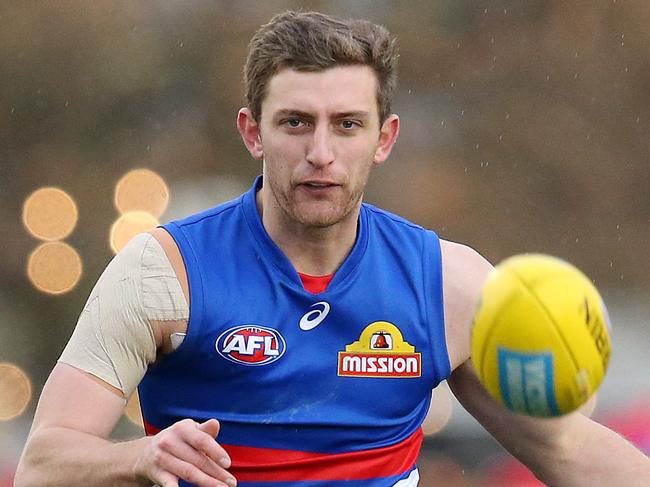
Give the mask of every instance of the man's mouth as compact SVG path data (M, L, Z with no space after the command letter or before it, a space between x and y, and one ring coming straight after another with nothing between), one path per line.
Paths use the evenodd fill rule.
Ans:
M334 186L334 184L328 183L315 183L309 182L307 183L302 183L306 186L312 188L325 188Z
M309 181L304 181L299 184L299 186L302 186L308 189L315 190L319 190L326 189L338 186L336 183L329 181L311 180L307 180Z

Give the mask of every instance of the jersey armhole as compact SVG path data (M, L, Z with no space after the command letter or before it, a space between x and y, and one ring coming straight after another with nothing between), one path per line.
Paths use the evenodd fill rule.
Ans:
M160 226L161 229L169 234L175 243L179 251L186 275L189 311L186 334L179 346L166 358L169 359L181 355L183 351L188 349L194 342L200 330L204 315L204 308L203 283L202 270L190 241L181 227L174 222Z
M428 285L425 289L425 296L427 307L427 313L429 324L428 329L433 363L435 368L436 385L450 376L451 372L451 364L447 344L445 320L442 251L439 237L433 231L427 231L424 239L425 243L423 251L424 258L423 260L425 281Z

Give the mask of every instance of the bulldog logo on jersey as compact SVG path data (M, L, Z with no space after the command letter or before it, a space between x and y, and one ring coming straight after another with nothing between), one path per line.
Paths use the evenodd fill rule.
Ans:
M358 341L345 346L345 351L338 352L338 375L352 377L406 378L421 377L421 354L415 351L415 347L404 340L402 333L394 324L384 321L378 321L370 324L363 330Z
M277 360L284 354L286 347L285 340L279 332L271 328L254 325L242 325L225 330L217 339L215 343L216 350L223 358L236 363L249 366L267 365Z

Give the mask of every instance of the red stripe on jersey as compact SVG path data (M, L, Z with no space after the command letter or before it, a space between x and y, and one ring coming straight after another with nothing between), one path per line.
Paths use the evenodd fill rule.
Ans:
M334 274L323 276L313 276L305 274L298 273L304 287L307 291L313 294L318 294L326 290L334 275Z
M399 443L381 448L343 453L332 454L228 445L221 445L231 457L232 466L229 470L237 480L244 482L269 481L282 482L320 480L356 480L387 477L401 474L412 468L417 459L423 439L422 430L418 429L414 434Z
M280 482L320 480L357 480L395 476L408 471L414 466L420 451L423 439L422 429L420 427L415 433L401 442L385 447L367 450L333 454L221 444L231 458L232 466L228 470L238 481L247 482L273 481ZM147 435L153 435L162 430L144 421L144 425Z

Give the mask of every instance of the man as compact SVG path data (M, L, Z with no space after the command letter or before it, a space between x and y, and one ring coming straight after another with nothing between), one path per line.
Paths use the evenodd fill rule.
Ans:
M246 194L236 200L137 237L111 263L92 292L74 334L44 388L16 480L16 486L85 485L233 486L325 485L412 486L418 483L416 460L422 440L420 425L426 414L431 390L446 377L459 400L499 441L551 486L650 486L650 462L615 433L578 414L545 421L511 414L489 397L472 372L469 353L471 316L482 284L492 267L478 253L463 245L442 241L433 233L361 201L371 168L386 161L399 133L399 118L390 112L397 56L395 42L383 28L363 21L341 21L321 14L288 12L275 17L253 36L246 66L247 107L240 110L236 121L244 143L254 158L263 161L263 174ZM118 444L105 440L121 415L125 400L138 384L148 437Z

